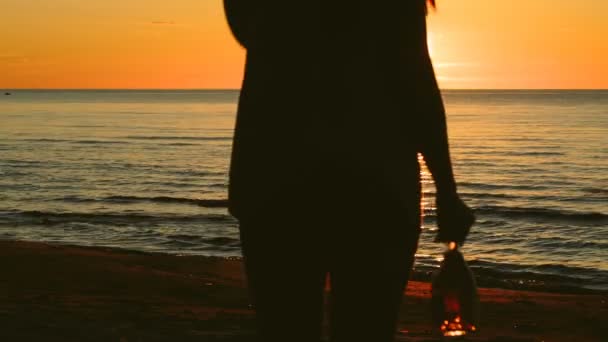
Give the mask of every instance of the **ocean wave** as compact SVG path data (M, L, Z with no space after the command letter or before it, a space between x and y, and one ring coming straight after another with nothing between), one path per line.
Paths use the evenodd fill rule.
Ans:
M198 199L184 198L165 196L146 197L132 196L126 196L116 195L102 198L85 198L77 196L67 196L53 199L67 202L78 203L103 202L114 203L135 203L144 202L167 203L172 203L194 205L211 208L224 208L228 206L228 199Z
M479 161L476 159L470 159L460 158L457 160L453 160L453 164L463 168L482 167L496 167L496 163L494 162L483 161Z
M18 160L14 159L5 159L0 161L4 164L5 163L9 165L10 166L21 166L19 167L28 166L33 166L42 165L40 164L48 165L49 163L37 160L33 160L19 159Z
M608 272L596 269L555 264L533 265L500 263L483 260L469 260L468 263L475 276L479 287L490 287L511 289L566 293L608 293ZM433 273L438 269L428 260L421 261L417 259L417 263L410 278L416 280L431 280Z
M69 223L83 223L100 224L108 226L123 226L127 225L144 226L173 223L218 222L218 221L231 222L235 220L227 214L188 215L158 214L153 215L137 213L99 213L77 212L56 212L11 210L0 212L0 224L7 225L18 225L25 224L50 226Z
M20 139L20 141L35 142L52 143L69 142L69 140L62 139L44 138L37 138L39 139L33 138L30 138L26 139Z
M527 151L523 152L515 151L506 151L504 152L500 152L496 153L497 155L514 156L563 156L567 154L563 152L545 151Z
M178 142L176 143L169 143L165 145L167 146L199 146L199 144L194 143Z
M147 185L158 186L176 188L182 189L185 188L199 188L205 184L201 184L190 182L182 178L182 182L160 181L145 181L137 183L139 185Z
M562 152L553 151L531 150L527 150L526 148L522 148L523 151L515 150L498 150L495 148L478 150L477 147L475 149L471 149L471 151L464 151L464 153L469 153L476 156L482 155L495 156L512 156L516 157L521 156L564 156L568 153Z
M468 263L472 270L477 274L482 286L494 283L500 287L507 287L504 285L509 285L516 288L527 288L545 290L552 290L563 292L567 289L574 290L586 289L591 290L600 290L608 291L608 272L595 269L557 264L526 265L522 264L517 265L491 262L480 260L474 260Z
M527 196L519 196L510 194L500 193L490 193L484 192L480 193L472 192L459 192L459 195L465 198L488 199L509 199L530 198ZM424 193L425 197L427 196L427 193ZM433 196L435 195L434 193Z
M553 236L548 238L542 237L537 237L527 243L533 246L537 246L544 250L548 248L571 249L576 251L585 250L608 250L608 243L603 242L599 241L577 240L558 237Z
M485 205L472 208L477 215L484 215L497 216L508 219L527 219L576 223L580 223L597 226L600 225L608 225L608 215L596 212L579 212L544 208L520 207L512 207ZM423 210L425 222L434 222L436 214L436 208L432 207L428 207Z
M39 143L66 143L77 144L92 145L115 144L130 144L130 141L118 140L74 140L62 139L42 138L36 139L32 138L30 139L19 139L19 141ZM230 140L233 138L229 136L213 137L203 137L181 136L127 136L120 139L143 140L175 140L198 141L215 141ZM169 146L197 146L201 144L190 142L176 142L172 143L162 144Z
M188 204L195 205L203 207L216 208L224 208L228 206L228 199L198 199L182 198L165 196L149 197L127 196L111 196L105 198L104 201L125 203L128 202L140 202L145 201L161 203L171 203Z
M205 184L204 186L207 188L216 188L225 189L229 186L227 184L223 183L212 183L210 184Z
M466 199L493 199L500 200L505 199L509 200L544 201L550 200L557 201L566 201L585 202L590 198L586 197L570 197L551 195L528 195L530 194L520 195L515 194L484 192L467 192L459 191L460 196ZM432 198L436 197L436 193L433 191L426 191L422 194L424 198Z
M507 184L489 184L485 183L465 182L459 182L458 184L462 186L476 189L491 190L545 190L550 188L544 185L529 185Z
M175 242L182 242L193 243L206 244L214 246L223 247L240 247L240 239L224 236L206 236L202 235L180 234L175 234L173 235L167 235L168 243Z
M587 193L591 194L604 195L608 195L608 189L602 188L588 187L586 188L582 188L581 191Z
M169 171L171 174L178 175L194 176L198 177L207 176L221 176L226 177L226 172L222 171L208 171L186 170L172 170L174 171Z
M180 140L201 141L232 140L232 136L209 136L205 137L195 136L127 136L126 139L145 140Z
M70 143L75 144L94 145L111 144L130 144L127 142L122 141L102 140L76 140L72 141L69 141Z
M582 195L577 197L571 196L545 195L519 195L502 193L480 192L458 192L465 199L479 199L502 200L521 200L529 202L532 201L546 201L569 202L585 203L602 201L608 199L608 197L602 196L586 196ZM424 198L435 198L435 193L433 192L424 192Z
M475 212L479 213L502 216L508 218L528 218L554 220L578 221L582 221L586 223L603 224L608 224L608 215L596 212L578 212L544 208L539 208L527 207L523 208L496 206L481 206L475 208Z

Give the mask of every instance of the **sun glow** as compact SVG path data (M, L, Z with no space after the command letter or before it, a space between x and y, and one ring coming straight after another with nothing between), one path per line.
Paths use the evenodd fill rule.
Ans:
M158 0L92 0L88 1L54 0L27 1L19 0L3 0L0 19L0 88L238 88L241 84L245 51L233 40L224 17L222 2L213 0L174 0L170 2ZM608 88L608 45L604 42L608 34L608 0L575 1L555 0L438 1L438 8L428 12L428 41L440 86L446 88Z
M427 42L429 53L432 59L434 60L435 55L434 40L433 38L434 34L430 32L429 32L427 36Z

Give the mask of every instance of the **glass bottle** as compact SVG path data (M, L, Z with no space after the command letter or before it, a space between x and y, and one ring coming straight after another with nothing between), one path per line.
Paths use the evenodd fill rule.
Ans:
M432 297L431 301L433 320L433 324L437 332L442 336L446 338L459 337L463 336L478 329L479 313L479 300L474 277L456 243L450 241L439 270L434 274L432 285Z

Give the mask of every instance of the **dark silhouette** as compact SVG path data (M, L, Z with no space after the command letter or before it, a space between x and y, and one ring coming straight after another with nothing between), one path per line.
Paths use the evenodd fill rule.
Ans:
M258 320L260 341L319 341L321 332L323 284L328 273L331 281L330 317L332 341L392 341L402 294L414 259L420 229L420 185L417 153L422 152L436 182L439 226L438 241L464 241L473 220L472 214L457 195L449 156L444 109L426 46L425 0L385 0L363 1L341 0L311 0L307 2L224 0L227 19L235 37L247 50L245 74L240 95L230 174L229 211L239 219L242 245L248 281Z

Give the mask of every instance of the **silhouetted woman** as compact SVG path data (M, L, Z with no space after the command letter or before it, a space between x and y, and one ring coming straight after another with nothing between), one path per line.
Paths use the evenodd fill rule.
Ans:
M228 21L235 38L248 50L239 103L230 174L229 210L239 220L242 245L248 281L256 312L260 341L319 341L321 333L323 289L327 273L331 284L330 311L331 341L392 341L399 307L417 246L420 229L420 180L417 153L422 153L436 183L439 228L438 241L464 241L473 220L471 212L458 197L449 156L444 108L427 50L424 0L310 0L299 2L279 0L224 0Z

